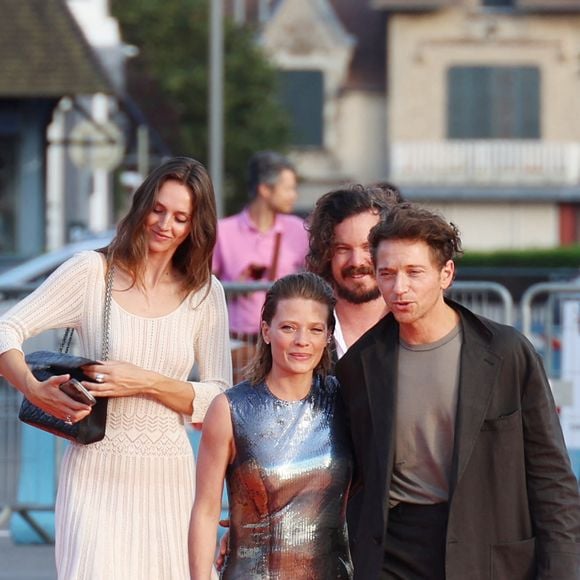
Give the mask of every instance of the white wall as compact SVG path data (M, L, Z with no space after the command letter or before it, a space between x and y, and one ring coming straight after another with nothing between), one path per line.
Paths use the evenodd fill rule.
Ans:
M372 92L348 91L342 96L339 107L338 124L338 137L336 147L336 152L343 173L348 174L353 181L366 183L385 179L388 173L386 139L387 130L386 125L386 108L384 95Z
M445 202L443 203L424 203L423 205L439 211L459 228L464 248L468 250L490 251L499 249L550 248L559 245L559 217L557 205L549 203L533 203L535 204L500 202L487 202L461 203Z

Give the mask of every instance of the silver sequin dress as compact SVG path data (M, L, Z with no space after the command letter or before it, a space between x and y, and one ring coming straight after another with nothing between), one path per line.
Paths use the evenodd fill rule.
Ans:
M230 551L222 576L226 580L310 580L351 579L352 572L345 518L347 497L352 473L352 457L343 416L337 396L338 384L333 376L323 380L317 377L308 396L300 401L284 401L275 397L264 383L253 386L246 381L225 392L230 405L236 451L235 461L228 468L226 478L230 503Z

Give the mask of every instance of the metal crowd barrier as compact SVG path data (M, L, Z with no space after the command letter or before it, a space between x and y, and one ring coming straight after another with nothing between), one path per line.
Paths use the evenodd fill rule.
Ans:
M485 281L455 281L446 293L446 295L477 313L499 322L512 325L514 320L514 306L512 296L506 287L498 283ZM267 290L272 282L261 281L259 282L222 282L227 301L239 294Z
M37 521L35 513L54 510L54 496L47 500L45 491L42 502L35 501L25 502L19 501L19 484L23 468L22 459L22 426L17 418L21 395L0 379L0 525L13 513L18 513L38 535L42 541L49 542L53 539ZM455 282L448 293L454 299L481 314L501 322L511 323L513 307L511 297L506 289L498 284L487 282ZM238 294L265 290L270 287L271 282L261 282L239 283L226 282L223 284L227 300L233 300ZM43 348L56 349L59 343L59 333L53 332L39 336L27 345L26 351ZM50 459L53 473L57 474L64 445L59 439L51 448L54 458ZM240 348L245 348L244 337L238 337L231 341L233 358ZM38 451L38 460L46 461L45 453ZM242 363L234 369L241 378ZM39 486L46 475L39 470ZM31 290L27 288L16 298L21 298ZM192 443L195 449L197 443L196 436L192 436ZM31 496L35 495L36 491L32 489ZM0 307L0 313L6 309ZM26 461L31 461L27 456Z
M578 344L580 344L580 278L572 282L564 283L556 282L534 284L523 293L521 303L522 331L532 342L542 357L550 382L556 404L560 411L561 422L574 472L580 482L580 403L576 398L578 394L578 381L580 377L580 367L578 363Z
M566 283L554 282L540 283L532 285L523 293L520 306L522 322L522 331L535 345L541 352L545 366L550 376L558 378L560 374L560 366L558 358L562 330L561 311L563 301L572 299L578 301L580 300L580 281ZM543 295L543 301L537 300Z
M3 380L0 380L0 526L5 525L17 498L18 478L20 468L21 430L19 426L17 417L20 401L18 393Z
M448 296L474 312L498 322L510 325L514 324L514 309L512 296L505 286L497 283L482 281L455 281L447 292Z
M496 321L507 324L512 324L514 307L511 295L505 287L497 283L482 281L456 281L447 292L448 296L479 314ZM251 359L254 351L255 335L244 335L236 334L231 340L232 355L234 378L234 384L242 380L244 376L243 370ZM259 282L223 282L227 300L231 300L240 294L267 290L272 282L264 281Z
M4 378L0 377L0 526L4 526L12 514L18 514L26 527L32 530L34 539L46 543L53 542L52 533L43 525L48 513L54 511L57 466L62 453L62 440L29 428L27 443L25 445L26 434L18 418L18 414L22 397ZM58 348L58 331L49 331L31 339L25 345L25 352L46 348L54 350ZM23 479L27 483L21 486Z

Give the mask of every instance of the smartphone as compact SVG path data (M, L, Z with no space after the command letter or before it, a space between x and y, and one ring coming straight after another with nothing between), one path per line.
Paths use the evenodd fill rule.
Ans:
M59 386L60 390L68 396L78 402L92 406L96 403L96 398L77 380L72 378Z

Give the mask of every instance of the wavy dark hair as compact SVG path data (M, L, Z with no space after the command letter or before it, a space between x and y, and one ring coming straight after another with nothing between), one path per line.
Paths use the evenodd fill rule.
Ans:
M282 277L273 284L267 292L261 314L261 320L269 326L277 311L278 305L281 300L297 298L305 300L313 300L326 306L328 310L327 323L327 329L331 338L326 345L321 359L313 373L324 376L328 374L332 365L332 335L335 326L334 309L336 302L331 286L319 276L310 272L301 272ZM245 370L245 376L253 385L263 382L272 368L273 360L270 345L265 343L260 331L258 338L256 353L252 361Z
M155 205L158 192L165 182L174 180L187 187L191 194L192 204L191 226L189 235L177 249L172 259L172 264L183 277L183 289L185 293L198 290L208 283L211 275L212 255L216 240L217 230L217 217L213 185L205 167L198 161L188 157L181 156L172 158L152 171L133 195L131 208L125 217L119 223L116 236L106 249L108 265L119 265L133 277L133 284L142 285L144 268L148 253L148 247L145 221Z
M340 189L331 191L319 198L313 211L307 219L306 228L309 233L309 251L306 257L306 266L308 270L317 274L328 282L333 283L331 264L334 248L334 232L337 225L350 217L367 212L377 213L382 216L387 213L397 202L398 197L394 190L358 184L354 184Z
M371 230L369 237L373 262L376 267L376 257L379 244L384 240L397 239L405 239L425 242L429 247L437 265L441 268L449 261L460 257L463 253L459 230L453 223L447 222L443 216L433 211L410 202L405 202L397 206Z
M376 189L383 191L388 197L392 198L394 203L402 203L406 201L402 194L400 190L396 185L391 182L385 181L379 181L371 184L370 187Z

